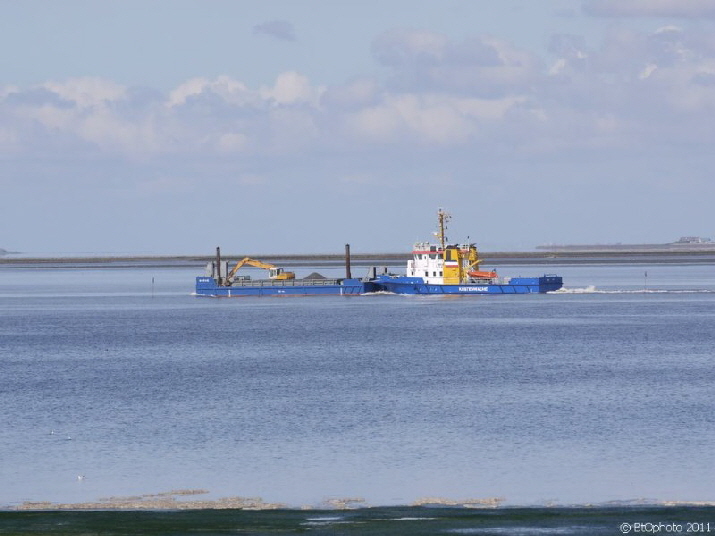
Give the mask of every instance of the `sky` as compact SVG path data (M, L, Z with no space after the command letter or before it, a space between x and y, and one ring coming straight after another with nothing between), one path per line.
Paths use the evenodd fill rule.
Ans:
M453 215L447 235L452 242L474 241L485 251L528 250L545 243L665 243L686 235L715 237L715 4L714 0L358 0L102 0L0 0L0 248L28 253L211 254L216 246L229 253L340 253L347 242L355 252L409 252L414 241L432 239L440 206Z

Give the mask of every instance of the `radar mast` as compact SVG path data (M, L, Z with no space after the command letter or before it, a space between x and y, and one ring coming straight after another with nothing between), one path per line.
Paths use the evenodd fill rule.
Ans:
M447 224L452 216L441 208L438 211L438 230L435 234L439 241L441 250L444 251L447 240L446 234Z

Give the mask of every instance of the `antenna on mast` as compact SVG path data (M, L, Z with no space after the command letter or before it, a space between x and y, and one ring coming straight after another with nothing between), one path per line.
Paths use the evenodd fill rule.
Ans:
M438 232L435 234L439 240L441 249L444 250L447 239L445 232L447 227L447 222L451 219L451 215L447 213L440 207L438 210Z

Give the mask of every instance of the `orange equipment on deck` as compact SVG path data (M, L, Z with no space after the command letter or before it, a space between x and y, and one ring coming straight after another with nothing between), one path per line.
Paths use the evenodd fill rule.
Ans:
M498 276L497 275L496 271L469 271L467 276L474 278L495 278Z

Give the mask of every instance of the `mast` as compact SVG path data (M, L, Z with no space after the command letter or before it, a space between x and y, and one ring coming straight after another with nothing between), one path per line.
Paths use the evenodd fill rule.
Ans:
M447 239L445 232L447 227L446 226L447 222L451 219L451 215L447 213L441 208L438 211L438 231L439 232L435 233L440 243L441 250L444 250Z
M216 273L215 271L217 283L220 287L221 283L221 260L220 247L217 247L216 250Z
M346 279L350 279L352 278L351 273L351 265L350 250L350 246L349 244L345 244L345 261Z

